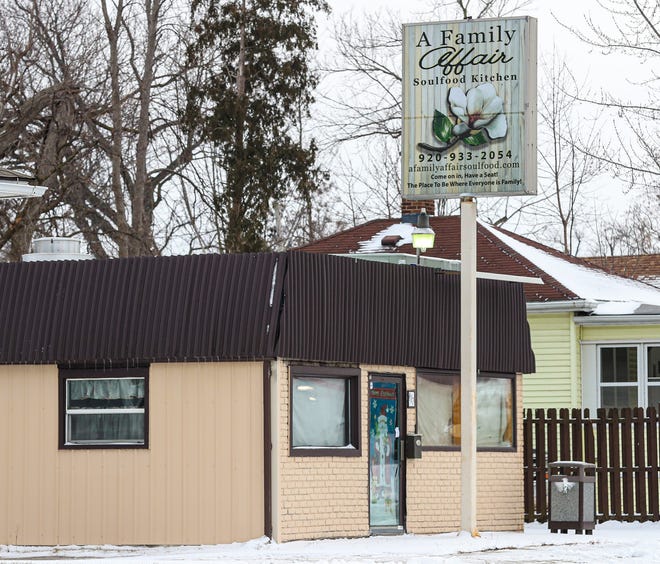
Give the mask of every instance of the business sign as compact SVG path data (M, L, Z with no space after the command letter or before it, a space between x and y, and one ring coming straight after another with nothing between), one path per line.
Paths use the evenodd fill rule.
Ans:
M536 139L536 18L521 17L410 24L403 25L403 101L402 180L403 196L408 199L446 198L465 196L502 196L536 194L537 172Z

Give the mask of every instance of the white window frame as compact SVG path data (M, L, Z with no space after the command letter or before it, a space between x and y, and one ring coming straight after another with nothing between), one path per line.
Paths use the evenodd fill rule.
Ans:
M648 376L648 349L654 347L660 348L660 342L656 340L636 340L638 341L588 342L582 342L582 369L583 407L592 409L601 408L602 388L625 387L633 385L637 385L637 397L638 407L647 408L649 387L660 387L660 381L650 384ZM637 382L607 383L603 385L601 378L601 350L608 348L635 348L637 352Z
M84 375L75 375L76 369L61 370L62 386L61 391L62 395L61 414L63 418L60 442L61 447L69 448L73 447L86 448L111 448L115 447L124 448L148 448L148 374L144 368L129 370L122 370L115 374L110 371L99 371L100 375L95 375L93 370L84 370ZM69 409L69 382L82 381L106 381L109 380L144 380L144 406L140 408L131 407L121 408L85 408ZM105 440L101 439L89 440L70 440L70 422L72 416L83 415L100 415L124 414L142 414L144 422L143 439L139 440Z
M641 366L642 364L641 349L639 344L627 343L629 344L601 344L597 345L597 371L598 393L598 407L602 407L602 393L604 389L623 388L637 388L637 405L641 406L645 396L643 390L642 371ZM637 361L636 380L633 382L615 382L603 383L602 378L602 351L606 349L632 349L636 351Z
M660 343L656 342L649 343L642 343L642 349L643 355L642 362L644 367L645 379L645 393L644 397L648 403L649 392L649 387L655 387L660 388L660 379L655 382L651 382L649 378L648 351L648 349L652 347L656 348L660 348ZM645 405L646 408L651 406Z

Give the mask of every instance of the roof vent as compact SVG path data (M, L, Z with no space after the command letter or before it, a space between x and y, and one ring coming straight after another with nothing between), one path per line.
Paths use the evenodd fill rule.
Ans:
M382 246L391 247L395 247L403 238L399 235L385 235L381 240L381 244Z
M63 237L47 237L43 238L35 239L32 244L33 253L22 255L22 262L66 260L91 260L94 256L81 252L82 242L80 239Z

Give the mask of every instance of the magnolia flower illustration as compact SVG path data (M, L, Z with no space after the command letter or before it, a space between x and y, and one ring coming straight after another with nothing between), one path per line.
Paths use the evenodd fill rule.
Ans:
M454 135L462 135L468 131L485 129L491 139L505 137L507 130L507 123L503 111L503 100L498 96L492 84L487 83L471 89L466 94L459 88L450 88L448 99L452 112L460 121L453 129Z
M448 101L451 111L456 119L455 123L446 115L435 109L432 126L433 134L443 145L437 146L418 142L418 148L423 151L430 152L443 152L460 141L472 146L477 146L485 144L494 139L505 137L507 130L507 122L503 110L503 99L498 96L493 84L486 83L470 89L465 93L461 88L453 87L449 90Z

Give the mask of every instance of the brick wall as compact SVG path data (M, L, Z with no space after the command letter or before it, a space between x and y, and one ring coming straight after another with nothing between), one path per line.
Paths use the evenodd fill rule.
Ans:
M369 536L369 527L367 422L366 413L368 398L368 381L363 372L361 379L361 435L362 457L290 457L289 452L289 372L287 364L278 363L279 412L278 486L279 508L273 507L273 511L278 511L279 532L274 531L277 542L303 539Z
M407 461L407 531L411 533L431 533L455 531L460 527L460 499L461 491L460 468L460 451L424 451L421 459ZM523 490L522 408L522 377L518 375L516 384L517 396L517 448L515 452L480 452L477 456L477 528L482 531L523 530L524 507Z
M435 215L435 201L431 199L429 200L414 200L402 199L401 206L401 214L404 215L412 214L416 214L420 213L421 209L424 208L426 209L426 213L430 216Z
M368 377L370 372L380 373L405 374L406 390L414 390L416 386L414 369L401 367L361 366L361 457L290 457L289 452L289 372L286 363L277 362L277 437L272 461L278 466L274 474L274 538L279 542L303 539L369 536L368 445ZM460 528L460 452L424 451L422 459L408 461L406 468L407 498L406 531L412 533L433 533L455 531ZM478 528L483 531L506 530L519 530L523 529L522 420L521 376L517 380L517 451L512 453L486 452L478 454ZM408 433L415 432L416 410L409 407L406 411Z

